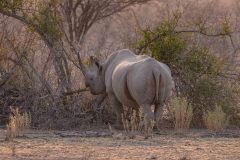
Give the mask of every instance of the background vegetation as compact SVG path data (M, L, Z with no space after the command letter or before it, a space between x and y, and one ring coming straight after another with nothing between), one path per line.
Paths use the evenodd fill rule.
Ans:
M94 55L103 60L113 51L124 48L130 48L138 54L147 54L169 65L172 71L176 85L176 89L178 97L186 97L193 109L192 127L204 127L203 114L214 109L216 105L221 106L223 110L230 118L230 124L234 126L240 126L240 105L239 99L240 81L239 32L240 4L237 0L218 2L220 1L176 0L129 0L125 1L119 0L95 0L37 0L33 1L27 0L1 0L0 5L0 109L0 125L7 124L11 106L19 108L22 113L27 112L31 113L33 127L42 128L69 128L78 127L84 124L108 123L114 120L111 109L105 102L99 106L99 98L91 96L88 92L79 92L79 88L85 88L79 60L87 60L89 55Z
M238 77L233 81L228 77L226 68L230 65L226 60L213 53L211 53L208 46L198 46L190 42L189 39L192 39L193 33L202 34L209 36L222 36L220 37L229 36L229 31L221 30L217 33L210 35L205 30L204 32L197 28L196 30L178 30L176 28L181 17L181 13L174 13L168 19L163 21L160 25L153 29L145 29L141 31L143 37L136 44L136 51L140 54L146 54L151 56L158 60L168 64L172 70L176 85L178 96L186 96L193 107L193 125L199 127L203 125L202 115L205 111L214 109L215 105L219 105L223 107L225 112L232 116L231 121L238 122L240 118L235 114L239 112L238 103L239 90L237 87ZM224 24L225 27L229 24Z

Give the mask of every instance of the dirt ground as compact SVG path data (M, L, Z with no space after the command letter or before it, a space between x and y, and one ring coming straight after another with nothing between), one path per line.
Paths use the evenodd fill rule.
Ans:
M152 139L145 139L141 136L138 136L134 139L125 139L121 133L114 134L114 136L110 136L109 130L103 130L100 132L96 130L84 131L50 131L30 130L23 133L21 137L17 138L12 142L8 142L4 140L6 131L2 129L0 131L0 160L7 160L11 159L16 160L26 160L30 159L35 160L117 160L121 159L138 160L156 159L163 160L171 159L172 160L217 160L215 159L235 160L240 159L240 131L236 130L233 132L224 133L216 135L211 135L203 130L192 130L182 134L175 134L174 131L163 131L157 134L154 134Z

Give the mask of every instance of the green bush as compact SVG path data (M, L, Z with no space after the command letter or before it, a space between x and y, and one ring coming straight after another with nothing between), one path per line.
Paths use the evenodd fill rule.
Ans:
M151 56L158 60L167 64L171 69L175 82L177 91L181 94L181 96L187 97L193 108L193 125L196 127L204 127L203 114L206 110L212 110L214 106L219 105L223 106L223 110L232 117L230 120L237 125L238 118L236 108L237 103L235 95L236 93L234 86L229 85L228 80L223 78L225 64L223 60L210 53L208 48L196 46L189 41L191 34L187 33L182 33L180 34L175 31L177 20L173 19L162 21L159 27L152 29L146 29L141 32L141 39L136 43L134 47L137 53L146 54Z

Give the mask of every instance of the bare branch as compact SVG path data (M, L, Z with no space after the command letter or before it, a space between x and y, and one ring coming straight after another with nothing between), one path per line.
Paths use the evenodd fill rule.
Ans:
M173 31L174 34L190 33L194 33L204 35L202 36L215 37L227 36L231 37L231 33L214 33L216 34L207 33L202 31L196 30L181 30L177 31ZM153 38L150 40L144 43L146 44L143 45L139 47L141 48L138 48L137 54L142 54L142 51L148 47L151 43L159 39L163 36L164 36L163 34L159 34L157 35Z

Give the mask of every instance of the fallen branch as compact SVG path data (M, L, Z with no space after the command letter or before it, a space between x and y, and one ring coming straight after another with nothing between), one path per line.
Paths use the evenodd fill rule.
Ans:
M61 94L64 96L68 96L79 93L89 91L89 89L87 88L83 88L85 89L80 89L73 91L69 92L65 92ZM45 95L37 98L39 99L43 99L51 96L56 97L62 96L58 94L56 95L46 94L48 95Z
M64 92L63 95L67 96L79 93L89 91L89 89L87 88L83 88L85 89L79 89L75 91L68 92Z

